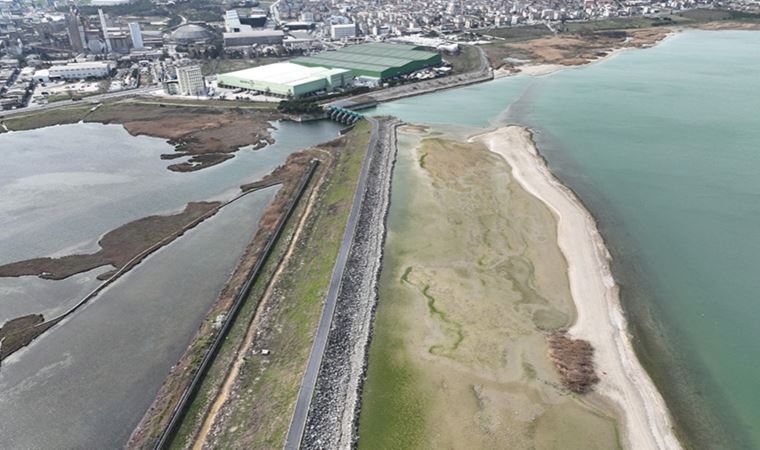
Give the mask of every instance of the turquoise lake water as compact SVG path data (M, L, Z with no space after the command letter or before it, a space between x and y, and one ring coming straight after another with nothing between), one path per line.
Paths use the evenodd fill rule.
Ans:
M521 123L534 129L539 147L556 175L576 191L596 217L614 259L613 264L640 357L662 391L677 419L680 432L695 448L760 449L760 32L736 31L686 31L651 49L630 51L603 62L542 77L513 77L475 86L397 101L378 108L377 113L395 115L409 122L445 124L477 128L491 127L506 123Z

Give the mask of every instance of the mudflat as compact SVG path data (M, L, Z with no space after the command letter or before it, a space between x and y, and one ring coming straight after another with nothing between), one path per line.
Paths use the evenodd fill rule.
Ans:
M566 261L557 244L557 222L551 211L539 200L525 191L512 177L507 163L480 143L466 143L421 127L404 127L399 134L399 152L389 216L389 231L360 422L360 448L522 448L607 449L620 447L618 428L612 412L596 394L577 395L564 386L549 356L548 336L573 324L576 315L569 287Z

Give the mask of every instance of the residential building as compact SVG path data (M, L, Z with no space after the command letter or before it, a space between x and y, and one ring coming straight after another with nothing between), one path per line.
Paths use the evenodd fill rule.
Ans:
M202 74L200 66L195 65L191 66L176 67L178 86L179 95L202 96L206 95L206 91L205 80Z
M356 25L352 23L350 24L343 24L331 25L330 32L332 39L337 40L356 36Z

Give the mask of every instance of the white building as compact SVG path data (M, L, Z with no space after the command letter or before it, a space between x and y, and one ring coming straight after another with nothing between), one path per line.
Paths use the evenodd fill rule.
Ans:
M93 6L114 6L128 4L135 2L135 0L91 0L90 5Z
M356 36L356 25L352 23L353 24L343 24L331 25L330 34L331 32L331 39L338 40L343 38L354 37Z
M35 82L40 83L48 83L50 80L49 75L49 71L46 69L42 69L35 72L33 77Z
M194 65L196 66L190 66L178 67L176 68L179 91L179 95L202 96L206 95L206 89L204 77L203 78L200 66Z
M225 14L225 29L227 33L234 33L252 31L252 26L242 24L237 10L228 10Z
M135 22L129 23L129 28L132 41L133 48L140 49L144 48L144 45L141 32L139 23Z
M257 44L266 45L277 45L282 44L285 36L284 32L280 30L267 29L261 30L251 30L250 31L232 32L228 33L228 32L223 33L223 39L225 47L248 46Z
M315 94L319 92L326 92L351 86L353 82L353 76L351 71L346 69L330 69L323 67L310 67L288 62L282 62L267 65L254 67L230 73L220 74L217 77L218 84L223 87L239 88L262 93L266 95L297 98Z
M111 71L111 67L110 62L100 61L87 62L73 63L63 65L57 65L51 66L48 70L48 77L51 79L61 78L59 79L74 79L101 78L109 76Z

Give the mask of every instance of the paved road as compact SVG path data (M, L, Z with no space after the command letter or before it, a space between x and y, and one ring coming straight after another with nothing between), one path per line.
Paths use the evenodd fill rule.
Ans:
M67 100L50 103L36 107L28 107L16 110L0 112L0 118L7 118L18 115L30 114L42 111L80 104L93 103L98 103L104 100L115 98L122 97L146 94L158 88L155 86L146 87L115 92L95 95L83 98L82 100L76 101Z
M284 446L284 450L295 450L299 448L304 433L308 412L328 339L339 291L349 252L355 234L367 182L372 153L377 146L379 121L373 118L366 117L372 126L367 152L364 159L347 224L345 229L341 246L333 271L317 331L300 390Z

